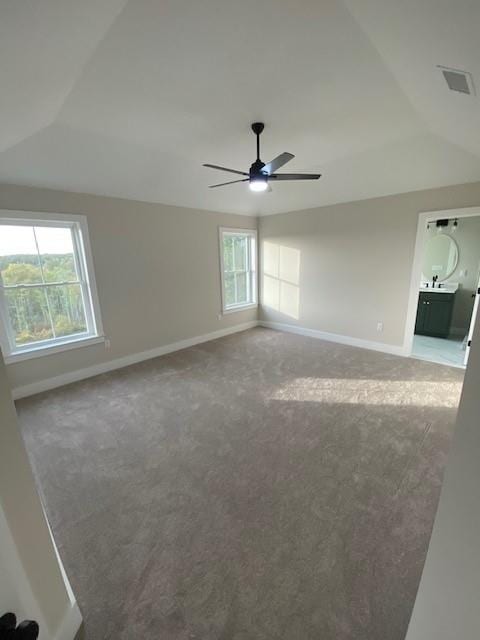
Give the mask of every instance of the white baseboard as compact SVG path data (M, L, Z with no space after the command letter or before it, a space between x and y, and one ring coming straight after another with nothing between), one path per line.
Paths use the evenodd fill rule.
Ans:
M54 640L74 640L82 622L82 615L76 602L73 602L67 611L61 623L59 628L55 634Z
M203 335L190 338L152 349L104 362L85 368L77 370L12 389L13 398L18 399L32 395L104 373L173 352L255 327L259 323L255 320L216 331Z
M297 334L346 345L402 356L406 355L403 346L398 346L356 338L348 336L321 331L294 325L268 321L259 321L259 325L265 327Z
M14 388L11 392L15 400L32 395L104 373L186 348L258 326L275 329L328 341L402 356L406 355L403 347L346 336L307 328L295 325L266 321L251 321L234 326L141 352L119 358L26 385Z

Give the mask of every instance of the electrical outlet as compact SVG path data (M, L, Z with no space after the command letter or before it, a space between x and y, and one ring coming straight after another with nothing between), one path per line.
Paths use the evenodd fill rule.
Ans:
M378 322L377 323L377 332L382 332L383 330L383 323L384 322L380 321Z
M110 349L111 345L110 339L106 338L104 342L105 348L106 349Z

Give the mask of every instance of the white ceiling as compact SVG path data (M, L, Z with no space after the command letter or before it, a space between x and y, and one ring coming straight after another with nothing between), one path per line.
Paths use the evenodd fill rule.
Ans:
M480 97L450 92L436 64L471 71L480 92L480 52L477 29L480 19L480 1L471 0L244 0L235 3L224 0L81 0L6 0L0 7L0 181L101 194L199 208L250 214L267 214L457 183L480 180ZM263 120L262 159L266 161L286 150L297 156L284 171L320 171L324 176L317 182L274 184L272 193L252 194L244 184L211 191L207 185L228 180L231 175L202 168L204 161L247 170L255 156L255 140L248 126L255 120Z

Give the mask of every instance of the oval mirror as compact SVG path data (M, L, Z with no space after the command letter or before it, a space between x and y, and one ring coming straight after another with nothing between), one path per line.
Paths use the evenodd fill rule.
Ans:
M445 234L439 234L429 238L426 243L422 273L423 272L423 280L431 281L434 276L438 276L438 282L445 281L455 270L458 262L458 248L456 242L449 236Z

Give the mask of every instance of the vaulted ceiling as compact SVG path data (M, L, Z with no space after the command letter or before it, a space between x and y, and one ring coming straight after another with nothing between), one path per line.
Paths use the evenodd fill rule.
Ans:
M480 180L480 97L451 92L436 65L469 70L480 89L480 48L478 44L480 2L473 0L247 0L238 3L225 0L30 0L6 0L0 7L0 181L77 191L237 213L267 214L414 190ZM274 184L272 193L252 194L244 184L210 191L207 186L230 176L201 167L204 161L247 170L255 155L255 141L249 127L254 120L264 120L262 159L267 161L284 150L296 154L287 171L319 171L324 175L319 182Z

